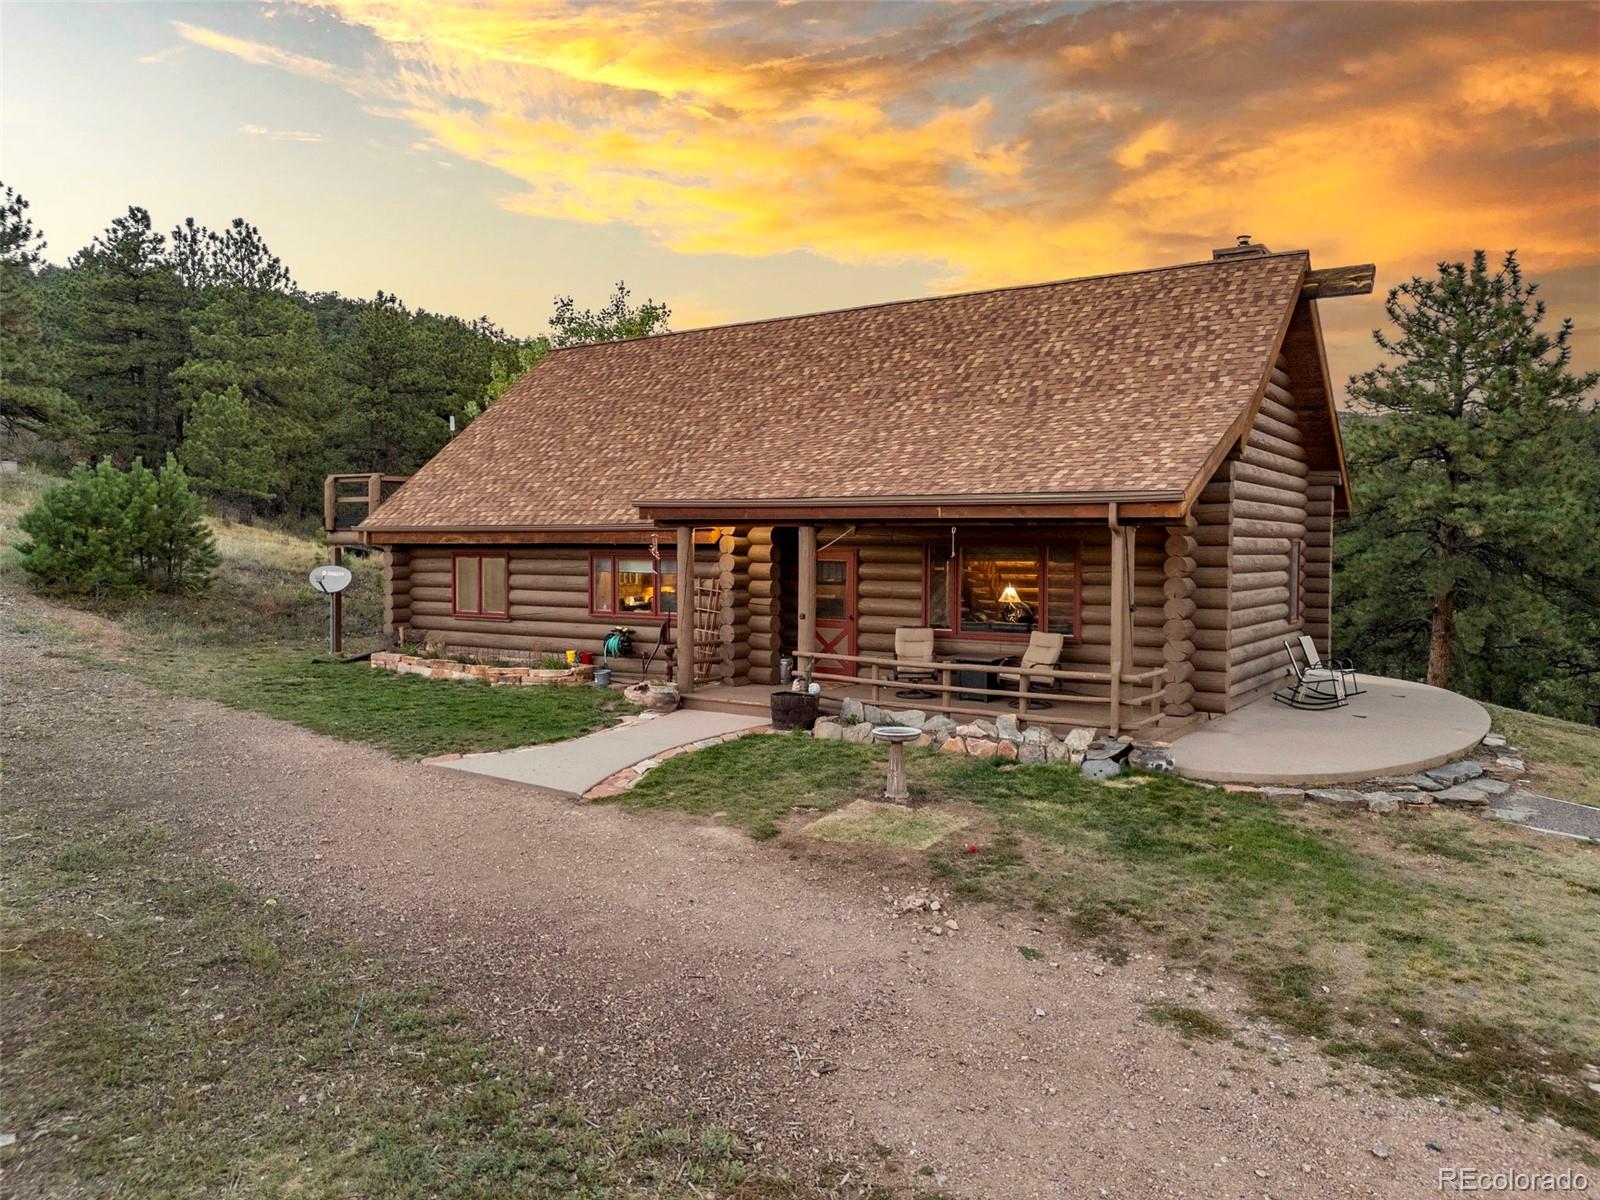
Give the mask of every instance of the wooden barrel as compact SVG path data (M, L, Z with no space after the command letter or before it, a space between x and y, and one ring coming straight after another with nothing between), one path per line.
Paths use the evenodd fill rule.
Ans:
M778 690L771 693L771 722L774 728L781 730L811 729L817 719L819 707L819 696L804 692Z

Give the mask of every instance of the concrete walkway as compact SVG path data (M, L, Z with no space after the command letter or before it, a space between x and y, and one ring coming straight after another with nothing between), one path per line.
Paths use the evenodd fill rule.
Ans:
M1363 692L1343 707L1316 711L1296 710L1264 697L1218 719L1204 722L1174 742L1170 751L1178 774L1210 782L1312 786L1359 781L1377 776L1405 775L1470 754L1490 728L1490 718L1481 705L1455 693L1417 683L1363 675L1358 677Z
M505 751L428 759L428 765L514 781L577 797L618 771L675 747L765 725L770 718L680 709L668 714L635 718L626 723L569 740Z

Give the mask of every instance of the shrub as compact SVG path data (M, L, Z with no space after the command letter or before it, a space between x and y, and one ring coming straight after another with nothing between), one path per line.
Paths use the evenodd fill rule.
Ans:
M127 472L103 460L95 469L79 468L64 482L47 490L37 505L19 520L19 529L29 538L18 547L23 568L44 586L75 595L117 595L153 588L169 592L206 588L218 563L214 537L204 521L204 502L191 491L185 474L170 454L161 470L152 473L138 459Z

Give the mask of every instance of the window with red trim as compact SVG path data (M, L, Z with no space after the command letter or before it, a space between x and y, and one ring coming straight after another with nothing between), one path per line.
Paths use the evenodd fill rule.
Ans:
M456 553L453 560L452 609L454 616L502 619L508 619L508 556L501 554Z
M649 617L670 614L677 610L677 575L674 556L663 555L658 562L646 552L593 553L590 563L590 611L592 615Z
M926 575L928 593L926 619L933 628L976 638L1025 638L1034 631L1061 633L1074 642L1079 634L1081 600L1079 590L1078 546L1074 543L985 542L959 546L953 558L939 547L930 547Z

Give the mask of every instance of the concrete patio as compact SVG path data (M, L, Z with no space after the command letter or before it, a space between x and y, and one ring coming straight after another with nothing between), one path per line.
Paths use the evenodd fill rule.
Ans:
M1464 696L1424 685L1381 677L1358 676L1363 693L1352 697L1346 707L1315 711L1295 710L1265 697L1234 712L1200 724L1172 744L1171 754L1179 774L1207 782L1307 786L1354 782L1378 776L1403 775L1435 766L1470 753L1490 730L1490 718L1482 706Z

